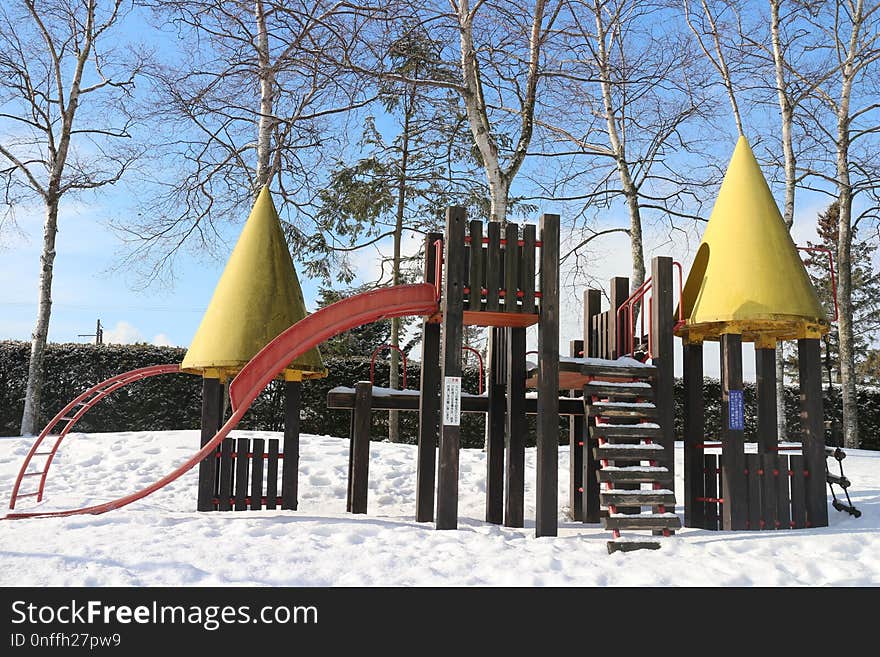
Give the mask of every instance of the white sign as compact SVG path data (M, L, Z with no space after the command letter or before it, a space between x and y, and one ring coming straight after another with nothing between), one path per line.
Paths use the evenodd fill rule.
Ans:
M443 422L444 426L460 426L460 420L461 377L447 377L444 377L443 406Z

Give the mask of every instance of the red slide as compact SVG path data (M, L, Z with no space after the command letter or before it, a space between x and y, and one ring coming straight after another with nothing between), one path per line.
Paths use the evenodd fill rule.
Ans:
M281 333L252 358L230 384L230 397L234 413L213 438L187 461L153 484L139 491L112 501L84 508L59 511L9 513L5 519L44 517L59 517L82 514L98 514L122 507L145 497L171 483L216 451L217 447L237 425L258 395L293 360L332 336L362 325L388 318L417 315L431 315L437 311L436 288L431 284L423 283L390 287L357 295L325 307L310 315Z

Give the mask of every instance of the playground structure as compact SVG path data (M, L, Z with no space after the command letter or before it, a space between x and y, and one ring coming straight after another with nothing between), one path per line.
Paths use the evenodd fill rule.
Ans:
M197 510L297 509L300 382L326 374L316 347L328 338L361 325L393 317L422 316L422 365L419 391L374 389L371 381L329 391L328 407L352 410L347 511L367 513L370 412L394 410L419 412L416 519L446 530L458 527L460 413L486 414L486 522L524 527L526 415L536 415L536 536L556 536L558 529L559 416L569 416L569 516L576 521L601 524L614 533L608 551L660 547L656 538L623 539L622 531L640 530L666 537L680 527L674 491L673 378L674 335L682 337L685 371L685 526L709 529L764 529L827 525L825 460L818 339L829 326L747 143L740 141L685 286L681 265L664 256L651 259L651 276L630 295L628 279L613 278L609 289L610 308L601 310L601 290L585 291L583 339L570 341L570 357L559 355L559 216L544 214L538 225L468 221L463 208L448 209L445 233L430 233L425 242L424 283L391 287L353 296L308 315L268 189L261 192L183 363L125 373L90 388L58 413L35 441L15 483L10 508L29 495L40 503L51 461L76 420L115 389L140 378L180 371L203 376L201 447L190 459L150 486L119 499L81 509L13 512L7 518L42 517L105 512L144 498L199 465ZM774 341L796 338L800 354L803 439L798 453L783 457L775 435ZM228 438L252 403L270 382L281 377L285 396L285 442ZM724 426L720 442L706 438L702 412L702 342L721 341ZM756 341L759 408L758 454L744 454L741 343ZM462 335L465 324L488 327L485 395L461 392ZM526 328L538 326L537 365L526 363ZM21 492L22 482L40 476L38 491ZM731 198L753 200L743 212ZM224 422L227 386L231 414ZM60 434L49 432L64 421Z

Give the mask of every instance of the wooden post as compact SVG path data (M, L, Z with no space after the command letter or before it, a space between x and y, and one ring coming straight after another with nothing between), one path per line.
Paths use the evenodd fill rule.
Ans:
M436 446L440 428L440 351L441 326L438 322L429 322L427 318L423 320L422 333L422 346L420 396L419 405L419 428L417 454L416 522L428 522L434 519L434 505ZM436 284L435 275L436 259L435 242L442 239L441 233L428 233L425 246L426 254L425 260L424 281ZM471 307L479 308L479 293L475 298L471 292ZM473 265L477 247L472 247L472 281L475 274ZM479 272L475 275L480 278Z
M536 536L557 536L558 515L559 379L559 215L543 214L540 221L541 247L540 285L542 294L538 328L538 393L536 425L537 429L536 443L537 449L536 480Z
M506 469L505 483L506 487L506 495L504 525L510 527L524 527L525 464L525 435L527 430L525 406L526 378L525 356L526 348L526 329L522 327L508 328L507 357L507 375L506 379L507 407L505 431Z
M666 465L674 481L675 471L674 392L673 275L672 258L664 256L652 257L652 284L651 325L653 331L652 344L652 364L657 368L654 388L656 405L658 412L658 422L661 428L663 446L667 461ZM675 513L675 508L666 507L666 511Z
M250 441L245 438L238 438L236 442L235 473L235 510L240 511L247 510L248 478L249 463L248 454L250 445Z
M351 478L349 484L351 507L351 512L355 514L367 514L368 483L369 479L370 440L370 425L372 409L372 385L367 380L356 383L355 392L354 425L352 451Z
M599 464L594 454L593 449L598 446L598 440L591 436L589 427L595 425L595 419L585 417L583 431L583 482L583 521L587 523L600 523L600 488L597 476ZM588 289L584 295L584 357L598 357L599 341L598 320L601 315L602 291L597 289Z
M602 295L601 290L595 289L589 289L584 292L584 320L583 327L584 357L591 357L597 355L596 348L597 350L596 330L594 327L595 319L601 312L601 305Z
M535 313L535 298L534 293L535 289L536 239L536 226L533 224L524 224L523 229L523 246L521 250L520 287L523 293L522 304L521 308L522 312L531 314Z
M506 332L504 328L493 327L488 330L488 353L487 374L488 410L485 423L485 434L487 474L486 485L486 521L495 524L502 524L504 514L504 487L506 402Z
M625 324L625 318L618 326L617 317L617 311L628 298L630 294L628 277L618 277L611 278L610 285L610 308L608 314L607 333L608 345L607 352L612 360L618 358L626 353L626 348L623 337L628 331Z
M811 527L823 527L828 525L825 465L826 460L825 449L823 407L821 379L821 353L819 340L812 338L798 339L798 356L801 410L800 415L802 430L802 448L806 472L805 489L806 497L807 521Z
M470 290L468 294L467 309L473 311L480 311L482 303L482 291L485 275L485 250L482 244L482 229L483 225L481 220L471 220L469 224L469 233L471 238L468 283ZM429 273L426 268L425 277L426 282L434 282L433 265L429 277ZM432 242L442 238L442 234L432 233L428 239ZM430 263L426 262L426 267Z
M758 454L763 472L761 492L761 520L763 524L761 529L774 530L777 526L777 498L776 493L778 485L777 480L780 474L778 463L778 457L776 453Z
M223 440L220 451L221 453L219 464L220 475L218 489L218 509L222 511L233 509L231 502L232 496L233 474L233 460L231 455L234 450L234 439L228 438Z
M705 440L705 412L703 394L703 343L685 343L683 347L684 401L684 447L685 527L706 528L705 512L706 504L697 500L708 495L705 490L704 463L704 450L701 446Z
M200 443L202 447L214 437L223 423L224 387L218 378L212 378L204 377L202 391L201 426ZM218 460L213 452L199 463L197 506L197 511L211 511L216 509L213 501L217 492Z
M745 471L744 434L744 421L742 369L742 343L741 334L721 334L722 416L722 466L723 530L741 530L746 529L748 509Z
M264 447L265 443L264 439L258 439L254 438L252 442L251 477L251 496L250 510L262 510L262 499L264 464Z
M584 510L583 501L585 496L584 473L584 458L587 439L585 433L585 416L571 415L569 419L569 457L570 461L569 484L569 514L572 520L579 521L584 521ZM571 340L569 344L570 357L578 358L584 347L584 340ZM582 390L569 390L569 397L582 397Z
M519 307L517 295L519 290L520 249L518 245L519 233L518 223L508 222L505 227L504 270L504 312L519 312Z
M277 508L278 500L277 487L278 481L279 439L269 439L267 451L266 474L267 479L266 488L266 494L267 500L266 505L266 509L273 510Z
M716 454L704 454L704 472L703 470L705 498L718 498L720 487L718 486L719 468L719 460ZM719 510L719 505L714 502L704 502L704 529L716 530L720 528L718 508Z
M447 210L445 249L445 274L443 278L443 291L442 306L443 322L441 356L442 365L441 400L442 415L439 448L439 462L436 525L437 529L457 529L460 431L461 353L463 333L464 230L466 221L466 211L460 207L452 207ZM493 264L490 256L487 262L487 271L491 271ZM491 223L488 231L491 240L493 233ZM491 300L492 286L488 293ZM495 294L497 300L497 287Z
M300 429L301 382L284 380L284 435L282 475L282 509L296 510L298 506L298 476Z
M500 222L490 221L487 226L487 234L488 242L487 246L485 271L487 292L486 301L486 311L500 311L499 298L499 291L502 284L502 271L503 257L501 249L501 227Z
M776 348L760 348L757 344L755 349L756 363L757 428L758 453L774 454L778 442L776 406Z

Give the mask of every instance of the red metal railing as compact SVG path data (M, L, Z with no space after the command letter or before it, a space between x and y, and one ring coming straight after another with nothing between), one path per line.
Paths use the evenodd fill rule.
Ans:
M802 246L797 246L797 250L813 253L822 253L827 255L830 273L832 293L834 308L834 315L830 322L837 322L839 315L839 311L837 295L836 278L833 255L830 249L823 247L818 247L812 246L808 247Z
M616 311L617 327L624 326L624 331L621 336L618 328L618 339L622 340L624 344L619 345L619 353L632 354L635 347L635 332L636 324L633 310L640 301L647 306L647 310L642 308L640 314L640 335L645 335L645 316L648 315L648 327L647 334L648 338L647 353L648 358L653 358L653 338L652 297L645 298L652 289L652 278L649 277L630 295ZM683 285L683 269L681 263L673 260L673 267L678 270L678 316L674 329L684 324L682 297Z
M406 355L402 349L396 346L389 344L383 344L376 348L371 354L370 367L370 381L371 385L374 385L375 364L377 354L384 350L393 350L400 354L402 362L402 389L407 389L407 359Z
M478 394L482 396L484 389L484 366L482 356L478 350L468 346L462 346L462 350L467 351L474 354L478 361L479 372L478 389Z

